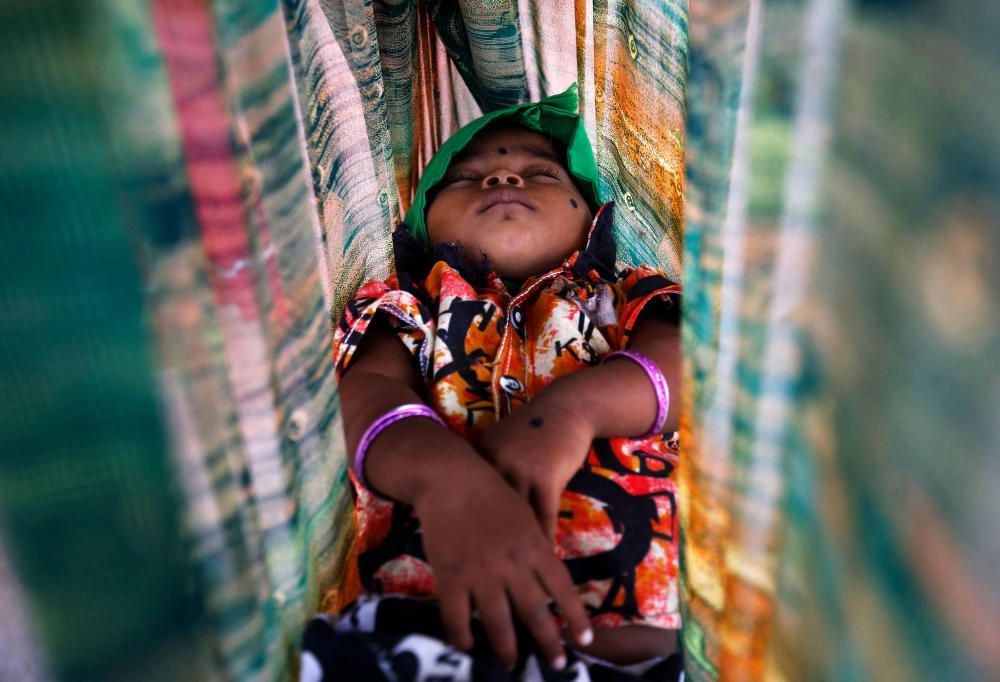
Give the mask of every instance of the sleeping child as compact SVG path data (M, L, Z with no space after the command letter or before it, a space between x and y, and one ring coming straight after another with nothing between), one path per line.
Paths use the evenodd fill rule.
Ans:
M596 163L578 109L575 85L564 93L482 116L447 140L423 172L412 205L394 236L397 272L385 282L369 282L350 301L335 331L334 349L355 500L358 568L364 595L342 614L314 618L304 636L301 680L679 680L683 675L676 649L679 614L677 548L676 430L680 376L679 287L648 265L617 270L612 205L599 200Z

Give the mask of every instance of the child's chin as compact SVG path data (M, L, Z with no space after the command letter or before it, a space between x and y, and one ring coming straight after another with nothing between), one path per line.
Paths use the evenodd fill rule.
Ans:
M540 238L538 220L530 224L511 221L499 224L483 225L478 228L481 239L477 240L479 249L486 253L492 266L498 274L507 279L522 280L532 275L541 275L557 266L573 251L573 245L568 243L563 250L550 238Z
M522 281L531 276L541 275L558 266L562 262L547 263L537 260L527 261L524 257L524 252L510 254L505 253L497 257L490 256L490 263L493 269L504 279Z

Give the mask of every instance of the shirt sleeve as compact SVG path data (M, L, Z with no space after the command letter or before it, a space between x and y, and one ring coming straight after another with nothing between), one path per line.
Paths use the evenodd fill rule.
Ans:
M379 314L383 314L385 319L417 361L423 378L429 376L431 355L430 340L434 338L434 320L427 309L415 294L396 288L395 277L383 282L370 282L360 289L354 298L349 301L334 331L333 346L334 366L338 382L351 363L366 333Z
M641 265L625 272L616 284L620 298L618 327L619 331L618 348L626 348L633 330L642 313L648 309L655 307L657 311L671 321L679 323L680 318L682 286L671 281L661 270L647 265Z

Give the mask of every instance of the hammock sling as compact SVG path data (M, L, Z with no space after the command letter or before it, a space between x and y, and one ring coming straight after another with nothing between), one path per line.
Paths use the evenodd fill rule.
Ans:
M986 267L987 254L1000 252L992 179L1000 177L1000 125L969 102L997 102L997 48L985 3L896 3L891 17L877 3L836 0L585 1L401 0L96 0L90 3L11 2L0 11L4 69L0 178L3 390L0 394L0 679L290 679L303 625L314 611L343 603L352 537L338 402L329 349L331 323L360 282L390 274L392 230L408 209L415 182L442 141L480 114L576 88L596 158L599 196L616 201L619 260L655 263L685 286L681 504L685 662L689 680L877 679L999 679L996 530L986 521L999 479L995 420L998 329L997 269Z

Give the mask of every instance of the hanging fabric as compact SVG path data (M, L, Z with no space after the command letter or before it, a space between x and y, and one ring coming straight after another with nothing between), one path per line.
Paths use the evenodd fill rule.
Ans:
M575 82L598 167L600 195L616 201L618 252L623 263L654 262L685 285L681 503L685 666L690 680L998 678L998 546L989 520L996 516L996 362L1000 333L997 287L998 161L996 12L981 2L686 0L462 0L164 0L55 4L18 0L0 9L1 141L0 354L5 360L0 398L0 596L0 643L17 642L17 656L0 656L0 679L287 679L294 675L302 628L315 610L335 610L350 599L352 527L337 392L330 359L330 326L358 284L390 274L392 230L409 207L415 182L436 149L460 126L489 111L560 92Z

